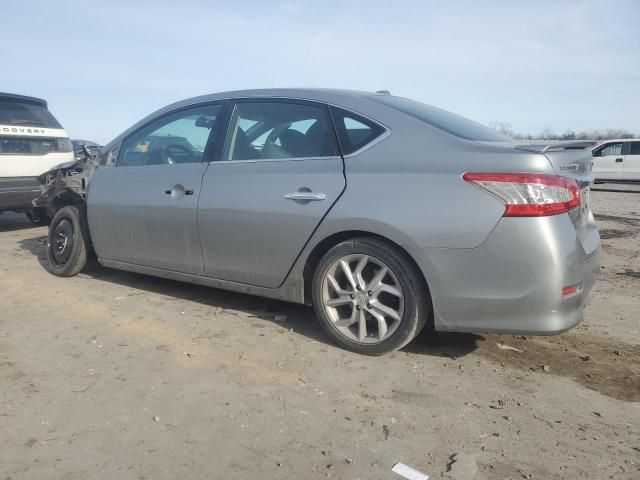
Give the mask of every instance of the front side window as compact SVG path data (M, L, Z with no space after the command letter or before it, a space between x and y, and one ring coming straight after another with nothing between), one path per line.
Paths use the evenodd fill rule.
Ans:
M621 155L622 149L622 143L613 143L608 145L601 150L601 156L617 155Z
M341 147L344 155L351 154L367 145L384 133L385 129L380 125L354 113L335 107L331 107L332 115L335 122Z
M231 120L228 140L223 160L247 160L324 157L338 155L334 136L325 107L317 105L283 102L261 102L238 102Z
M117 166L134 166L167 165L202 162L205 148L214 129L220 105L210 105L180 111L163 117L153 122L131 136L124 142L118 156Z

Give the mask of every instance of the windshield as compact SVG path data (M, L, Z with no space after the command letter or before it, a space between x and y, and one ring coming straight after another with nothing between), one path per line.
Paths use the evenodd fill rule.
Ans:
M366 97L375 102L380 103L413 117L439 129L451 134L469 140L506 142L511 139L484 125L461 116L432 106L405 98L387 95L377 95Z
M62 128L61 126L44 105L36 103L12 100L0 99L0 124L9 125L14 125L37 126L47 128Z

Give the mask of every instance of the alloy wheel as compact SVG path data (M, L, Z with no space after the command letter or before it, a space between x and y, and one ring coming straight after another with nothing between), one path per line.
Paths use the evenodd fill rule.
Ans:
M343 335L354 342L370 344L382 342L393 334L401 322L404 312L404 295L399 281L391 269L380 260L372 256L363 254L352 254L341 258L332 264L325 274L322 283L322 295L323 307L333 325Z

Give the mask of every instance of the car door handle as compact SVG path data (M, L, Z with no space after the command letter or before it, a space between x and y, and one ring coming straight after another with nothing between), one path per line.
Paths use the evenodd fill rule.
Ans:
M193 195L194 193L194 191L192 190L185 190L184 195ZM164 193L171 196L172 190L166 190Z
M615 161L616 163L620 163L623 162L623 158L616 158Z
M167 195L171 195L174 199L178 199L185 195L193 195L194 191L190 189L186 189L181 185L175 185L170 189L163 191Z
M284 198L291 200L300 201L321 201L326 199L326 193L318 193L302 191L290 193L284 195Z

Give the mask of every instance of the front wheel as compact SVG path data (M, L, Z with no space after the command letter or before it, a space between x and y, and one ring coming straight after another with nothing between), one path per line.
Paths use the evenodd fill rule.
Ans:
M322 326L336 343L353 352L370 355L381 355L401 348L412 340L425 326L431 314L431 301L423 278L415 265L398 249L382 241L371 238L358 238L340 243L329 250L320 261L314 274L312 286L313 305Z
M78 274L86 264L88 253L88 230L83 210L77 206L70 205L59 209L54 216L49 227L47 246L47 270L54 275L62 277L69 277Z

